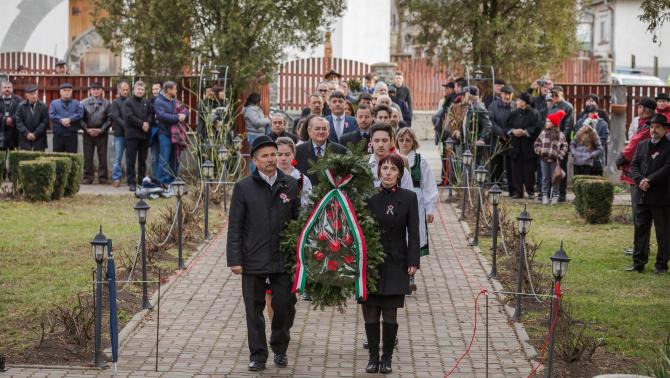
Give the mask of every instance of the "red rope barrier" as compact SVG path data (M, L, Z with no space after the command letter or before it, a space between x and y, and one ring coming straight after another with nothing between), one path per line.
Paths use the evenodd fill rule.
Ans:
M543 363L545 355L549 342L550 337L553 335L554 328L557 322L558 318L558 306L561 296L560 281L556 281L556 297L554 301L554 308L551 310L554 312L553 321L551 325L548 333L545 339L545 342L542 351L540 359L537 366L532 369L528 377L531 377L535 375L540 367Z
M478 303L479 297L483 294L488 295L488 291L486 289L482 289L478 294L475 299L474 312L474 325L471 339L468 346L463 354L461 355L452 368L445 376L445 378L450 376L456 369L464 357L469 354L475 338L477 327L477 321Z

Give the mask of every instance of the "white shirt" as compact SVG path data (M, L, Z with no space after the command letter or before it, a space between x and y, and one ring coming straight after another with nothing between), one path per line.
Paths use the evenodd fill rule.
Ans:
M275 170L275 175L272 177L270 177L264 174L259 170L258 171L258 172L261 178L272 187L276 181L277 177L277 174Z
M301 201L301 206L306 208L309 204L309 196L311 192L312 186L310 179L305 175L303 175L303 181L302 190L300 195ZM300 180L301 173L298 169L294 168L290 175L297 180Z

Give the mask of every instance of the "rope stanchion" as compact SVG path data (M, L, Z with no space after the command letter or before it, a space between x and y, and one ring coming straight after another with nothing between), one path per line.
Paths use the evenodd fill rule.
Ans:
M522 244L523 251L525 266L529 282L532 295L536 300L536 301L541 303L542 302L539 298L534 289L534 285L533 284L528 261L527 252L525 243Z
M560 282L556 282L556 292L553 311L554 312L553 321L547 334L543 347L540 359L536 367L533 368L527 378L529 378L535 375L544 362L545 356L546 351L549 345L550 339L553 335L554 329L558 320L558 312L559 302L562 296L560 289Z
M157 244L150 241L152 245L159 248L164 246L168 241L171 237L173 229L176 224L177 219L176 212L172 223L172 224L165 238L162 242L158 243ZM177 207L181 206L177 203Z

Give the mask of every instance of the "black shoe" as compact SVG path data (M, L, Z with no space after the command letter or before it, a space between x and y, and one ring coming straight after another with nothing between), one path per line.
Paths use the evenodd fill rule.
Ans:
M368 349L369 348L369 344L367 339L364 339L363 343L363 347L364 349Z
M383 359L380 361L379 368L379 372L383 374L388 374L392 373L392 368L391 366L392 362L391 358L387 358L389 359Z
M283 354L275 354L274 357L274 363L278 366L282 367L286 367L288 363L288 359L287 355Z
M397 342L397 337L398 325L394 324L382 323L382 336L383 346L382 350L383 352L380 363L379 368L379 372L384 374L388 374L392 372L392 357L394 348Z
M264 362L256 361L251 361L248 366L248 370L251 371L260 371L264 369L265 369L265 364Z
M655 268L653 272L653 273L658 275L665 274L669 271L667 269L663 269Z
M136 185L130 184L129 187L129 191L131 192L135 192L136 190Z
M366 372L369 373L378 373L379 371L379 359L377 356L377 359L371 358L368 363L366 368Z
M627 272L633 272L644 273L644 267L642 266L636 266L634 265L624 270Z
M558 202L561 203L567 202L566 201L566 197L563 197L559 196Z

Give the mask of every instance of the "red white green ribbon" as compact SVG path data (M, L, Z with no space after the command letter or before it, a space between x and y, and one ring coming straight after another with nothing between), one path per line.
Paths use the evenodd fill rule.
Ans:
M367 296L366 247L363 233L358 221L352 204L350 200L340 188L348 183L352 180L353 176L350 173L343 177L335 177L329 169L323 173L334 188L325 195L315 206L307 220L299 236L296 251L296 259L297 263L295 276L293 284L292 292L304 292L307 277L306 273L305 252L308 241L308 236L312 231L317 223L320 215L333 200L339 203L353 237L354 243L356 263L358 267L358 276L355 285L357 299L367 300Z

